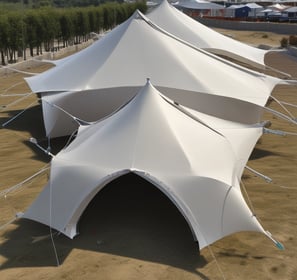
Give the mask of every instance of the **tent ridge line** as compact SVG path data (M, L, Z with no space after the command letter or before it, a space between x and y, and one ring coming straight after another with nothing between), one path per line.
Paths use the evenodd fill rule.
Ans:
M223 59L220 57L209 52L205 51L186 41L172 34L160 27L152 21L146 17L139 11L137 12L141 15L141 19L143 20L153 28L158 31L167 36L191 48L203 54L221 62L235 68L247 73L248 73L256 77L265 77L268 76L264 74L259 72L254 71L236 64L227 60Z

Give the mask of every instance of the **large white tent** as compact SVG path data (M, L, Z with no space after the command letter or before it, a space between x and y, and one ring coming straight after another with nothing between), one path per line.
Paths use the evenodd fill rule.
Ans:
M191 18L168 3L167 0L163 0L160 5L151 11L147 16L150 19L156 24L167 31L184 40L198 47L214 53L226 56L260 68L265 68L265 56L268 51L259 49L249 45L240 42L236 40L221 34Z
M199 117L216 126L216 130L188 112L166 99L148 82L131 101L108 118L87 126L81 126L76 139L52 159L50 179L42 192L23 217L38 221L56 229L71 238L78 234L77 226L80 218L90 201L102 188L115 179L130 172L142 177L161 190L177 207L188 223L201 249L223 237L239 231L257 231L268 235L264 230L243 199L240 188L240 180L242 172L242 165L246 163L252 147L263 132L261 126L247 127L249 134L241 124L227 124L221 120L217 123L214 118L201 115ZM244 153L238 152L239 146L235 148L235 140L243 145L243 149L249 147ZM227 137L221 133L228 133ZM247 134L253 135L247 138Z
M133 16L88 48L63 60L57 61L57 66L39 75L26 79L33 92L41 93L43 104L43 111L47 136L55 137L71 133L75 128L68 115L48 104L55 104L76 117L89 121L95 121L112 112L133 97L141 86L144 77L151 77L152 82L168 96L179 103L206 113L210 113L222 118L235 120L247 123L257 122L261 113L260 107L265 106L273 88L282 80L244 68L190 45L159 28L138 11Z

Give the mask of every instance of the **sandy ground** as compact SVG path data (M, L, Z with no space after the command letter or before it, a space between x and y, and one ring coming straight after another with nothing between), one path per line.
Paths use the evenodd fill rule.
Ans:
M114 182L96 198L86 211L80 223L80 235L71 240L61 235L53 235L57 253L58 261L55 256L48 227L28 220L17 220L1 229L0 234L0 279L126 279L267 279L290 280L297 279L297 179L297 153L296 136L264 135L257 145L247 165L274 179L271 184L249 172L244 173L243 181L253 208L264 227L272 233L285 246L285 250L278 250L270 240L260 233L240 233L224 238L199 252L186 223L176 209L165 197L143 180L132 176L127 176ZM28 106L31 107L25 113L0 131L0 191L19 183L47 165L50 159L28 141L31 136L42 139L44 135L41 109L34 94L18 102L12 103L20 98L17 94L29 92L21 74L11 74L0 77L0 120L1 124ZM6 196L0 196L0 225L7 223L18 213L26 209L42 189L48 178L45 172L33 180ZM253 32L228 31L221 31L250 44L268 44L278 47L281 36L270 33L266 36ZM290 73L297 78L297 59L284 53L267 55L267 63L271 66ZM281 100L297 104L297 87L277 86L272 94ZM272 128L293 132L297 132L297 127L266 113L263 119L272 121ZM65 143L65 139L58 139L53 144L57 149ZM42 66L29 71L42 72L48 66ZM293 107L289 109L297 116L297 108ZM276 103L272 102L270 106L280 110ZM15 84L9 91L4 90Z
M229 30L217 28L213 29L227 36L237 40L254 46L265 45L273 47L279 47L281 39L285 37L288 39L289 35L285 35L273 33L272 32L252 31L247 31Z

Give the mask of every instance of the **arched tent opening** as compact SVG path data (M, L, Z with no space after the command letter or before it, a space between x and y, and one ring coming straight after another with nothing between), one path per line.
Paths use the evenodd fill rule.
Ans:
M165 250L164 254L174 251L183 252L186 254L199 254L199 248L193 241L193 237L190 226L180 211L164 192L148 181L135 173L131 172L115 179L103 187L93 198L85 209L78 223L78 229L80 233L79 238L84 238L85 235L96 238L96 242L102 244L99 249L109 253L131 256L140 258L144 251L148 250L149 252ZM154 252L151 257L156 257Z

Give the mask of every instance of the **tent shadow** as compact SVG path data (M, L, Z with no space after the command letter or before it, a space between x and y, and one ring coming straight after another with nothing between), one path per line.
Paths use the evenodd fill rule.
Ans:
M8 117L4 117L0 118L0 121L1 125L6 124L4 123L8 122L5 127L6 129L24 132L28 132L34 137L38 139L43 138L44 138L45 134L45 128L44 130L43 120L42 109L40 105L36 105L28 109L20 115L14 119L11 119L16 116L22 112L22 110L11 110L7 111Z
M29 133L30 135L38 140L38 144L46 149L48 145L48 140L46 136L43 119L42 109L40 105L37 105L32 107L27 110L20 116L13 120L11 119L23 110L12 110L7 112L9 116L0 118L0 124L2 125L11 120L5 127L5 129L14 131L23 132ZM23 141L24 144L34 151L35 156L32 158L45 162L49 162L51 157L47 155L33 144L29 142L29 136L27 141ZM59 137L51 139L51 152L56 155L66 144L70 136L63 137Z
M91 202L83 214L79 223L80 234L72 240L62 235L55 236L55 245L57 249L59 261L63 263L71 251L76 248L115 255L173 266L198 275L203 279L209 279L197 270L206 265L206 261L199 253L199 247L194 241L191 231L187 223L174 204L160 191L150 183L136 175L128 174L117 179L106 186ZM45 236L49 234L49 228L31 221L21 220L18 228L12 231L5 236L7 240L0 248L1 253L7 260L2 269L14 267L49 266L55 266L56 263L50 236L36 243L32 243L32 236ZM19 244L23 249L20 257Z
M50 140L50 148L51 146L50 152L55 155L59 152L68 144L70 136L69 136L54 138ZM33 144L29 142L29 138L28 141L24 141L23 143L27 146L34 151L34 156L31 158L41 161L45 162L49 162L51 160L51 156L50 156L40 149ZM38 144L46 150L48 146L48 140L46 139L42 139L38 141Z
M275 152L274 152L267 150L258 148L254 148L254 149L251 155L250 156L249 160L254 160L270 156L279 156L282 154Z

